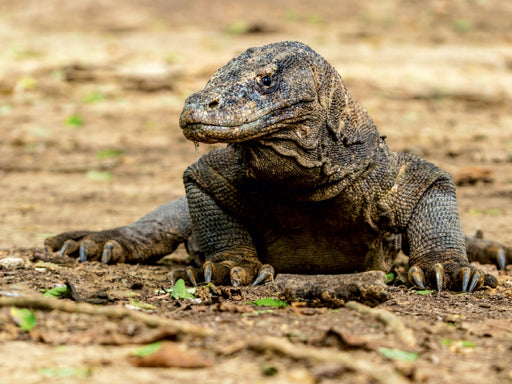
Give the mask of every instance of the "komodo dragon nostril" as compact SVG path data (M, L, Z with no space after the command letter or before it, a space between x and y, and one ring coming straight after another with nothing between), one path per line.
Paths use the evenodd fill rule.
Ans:
M209 109L210 108L214 108L218 106L219 104L220 103L216 100L212 101L208 104Z

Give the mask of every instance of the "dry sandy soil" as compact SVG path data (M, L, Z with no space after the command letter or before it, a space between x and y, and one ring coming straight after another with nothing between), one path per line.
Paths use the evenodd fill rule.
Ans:
M420 382L437 383L512 382L512 269L499 273L494 266L485 267L499 278L500 286L469 295L445 292L421 295L403 286L392 287L389 300L370 311L353 305L334 309L297 301L284 308L260 307L248 303L260 297L281 295L271 286L237 289L223 288L205 295L200 303L173 299L163 291L170 288L169 269L184 258L184 252L157 266L78 264L72 259L43 254L43 238L53 233L79 228L100 229L130 223L160 204L183 194L181 173L195 159L194 146L182 136L177 121L185 97L201 88L215 70L247 47L286 39L307 42L339 69L353 95L365 105L393 150L417 153L459 177L464 172L485 180L458 187L459 208L467 234L482 228L486 236L512 247L512 3L498 0L448 1L381 0L369 1L210 1L26 0L0 3L0 257L15 256L24 259L22 268L0 270L0 299L43 296L40 292L69 281L86 301L103 304L78 308L69 298L25 305L36 309L37 325L28 332L15 325L16 313L4 300L0 309L0 375L2 383L119 382L156 383L162 381L220 383L286 382L301 383L355 382ZM157 353L165 356L151 369L129 357L139 345L161 339L173 340ZM71 304L71 308L47 311L43 305ZM125 308L144 303L150 320L139 310ZM386 356L387 350L414 353L406 356ZM121 311L116 314L100 313L104 308ZM211 147L202 145L199 152L206 153Z

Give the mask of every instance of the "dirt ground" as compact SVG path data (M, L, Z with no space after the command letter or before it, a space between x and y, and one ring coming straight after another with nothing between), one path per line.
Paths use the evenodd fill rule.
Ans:
M300 40L312 46L338 68L352 94L368 109L392 150L417 153L459 177L467 172L481 180L458 187L459 208L466 233L482 229L486 236L512 247L512 3L498 0L446 1L385 0L217 1L24 0L0 3L0 258L11 256L23 259L23 265L0 270L0 298L43 297L42 293L68 281L86 301L102 304L80 310L42 310L46 299L34 306L37 324L30 332L16 326L17 312L3 301L0 310L0 375L2 383L155 382L253 383L258 382L329 383L416 382L439 383L512 382L512 269L499 273L493 265L484 267L499 278L500 286L471 294L443 293L421 294L401 286L391 288L390 299L371 310L357 305L331 309L297 301L283 308L261 307L249 303L261 297L281 297L275 287L221 288L193 302L170 298L169 271L185 258L183 249L157 266L79 264L70 258L44 254L42 243L47 235L78 228L101 229L130 223L159 205L184 193L180 175L195 158L194 145L182 136L177 122L185 97L202 87L214 70L248 47L281 40ZM144 367L132 355L136 347L162 339L173 340L162 349L170 353L153 368ZM120 309L118 315L94 313L105 308ZM143 314L162 321L156 327ZM205 154L212 146L201 145L200 152ZM52 302L77 304L67 298ZM396 356L399 350L410 354Z

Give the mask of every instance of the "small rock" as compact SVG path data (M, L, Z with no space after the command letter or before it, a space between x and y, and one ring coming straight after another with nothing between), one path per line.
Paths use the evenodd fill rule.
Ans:
M20 269L25 267L25 260L22 258L9 256L0 260L0 269L11 270Z

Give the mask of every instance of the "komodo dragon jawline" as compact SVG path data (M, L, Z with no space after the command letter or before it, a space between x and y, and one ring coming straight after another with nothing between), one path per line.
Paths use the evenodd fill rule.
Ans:
M456 204L454 183L447 173L428 162L410 154L391 152L365 110L348 92L336 70L311 48L299 42L281 42L249 49L217 71L203 89L187 99L179 121L186 138L198 142L228 142L227 147L209 152L187 168L184 174L186 196L163 205L130 225L102 231L71 231L45 240L46 249L80 257L81 261L100 260L104 263L150 263L175 250L184 241L189 252L201 261L198 267L191 266L174 274L174 278L183 277L195 285L203 281L236 285L257 284L271 280L275 273L343 273L379 269L387 272L400 249L409 256L409 280L418 287L472 291L485 285L496 286L496 278L470 265L468 259L497 264L502 270L512 259L512 251L494 242L464 236Z

